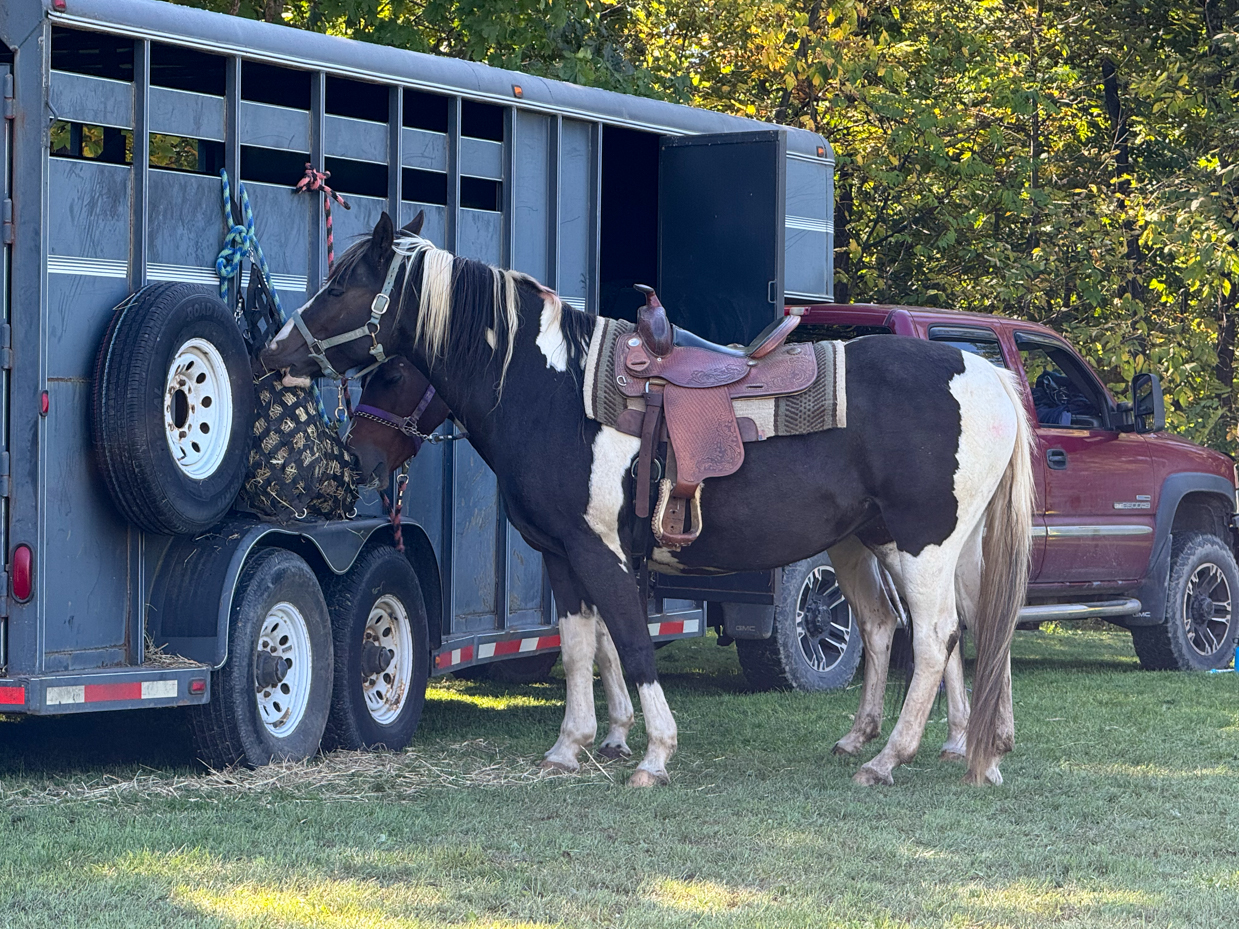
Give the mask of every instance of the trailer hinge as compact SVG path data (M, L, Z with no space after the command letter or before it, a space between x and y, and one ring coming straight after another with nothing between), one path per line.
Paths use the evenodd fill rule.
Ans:
M9 587L9 576L7 571L0 571L0 618L8 618L10 614L9 603L10 605L10 599L8 595ZM1 636L4 630L0 630Z
M9 452L0 452L0 498L8 498L10 495L10 456Z
M11 120L15 119L15 100L13 75L11 73L4 75L4 87L3 112L5 120Z
M14 241L13 204L11 199L5 198L0 209L0 242L4 245L12 245Z
M11 370L12 366L11 331L11 326L8 324L0 324L0 370ZM4 473L8 474L7 465L4 469Z

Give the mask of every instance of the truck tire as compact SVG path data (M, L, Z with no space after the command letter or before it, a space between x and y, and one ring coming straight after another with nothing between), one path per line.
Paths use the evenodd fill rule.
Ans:
M826 553L784 567L779 601L776 605L772 635L767 639L736 639L741 667L749 684L754 690L791 689L814 692L842 689L851 682L862 656L862 643L856 618L838 586L834 572Z
M288 550L262 549L251 557L241 572L233 604L227 662L212 674L210 703L192 710L195 743L201 759L215 769L239 763L254 767L281 760L304 760L318 752L331 704L333 657L329 613L314 572L304 560Z
M1239 595L1239 573L1234 556L1226 542L1211 534L1199 532L1184 532L1173 535L1165 622L1159 625L1131 627L1133 644L1142 667L1151 670L1201 671L1226 667L1233 657L1239 628L1235 613L1235 597Z
M425 609L418 578L405 556L386 544L366 551L345 575L326 581L325 589L334 642L334 687L323 750L386 748L395 752L408 745L417 729L424 704L429 671L430 650Z
M117 507L130 522L150 532L170 535L199 533L216 524L230 508L243 482L254 412L252 376L246 347L231 312L207 287L163 282L143 288L118 305L97 354L92 399L93 442L99 469Z

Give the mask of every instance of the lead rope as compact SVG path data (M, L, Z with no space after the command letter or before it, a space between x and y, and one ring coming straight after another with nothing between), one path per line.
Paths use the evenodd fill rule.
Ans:
M227 299L227 280L236 277L239 290L242 284L241 273L244 260L248 255L258 265L278 314L282 327L287 321L280 299L272 281L270 271L256 235L254 214L243 181L237 183L244 225L234 223L229 179L226 169L220 169L225 232L222 249L217 258L216 269L220 281L219 290L221 298ZM318 406L321 418L328 426L332 425L317 384L312 382L311 389Z
M392 506L385 491L379 493L384 506L388 511L389 517L393 532L393 538L396 550L401 553L405 552L402 535L402 517L403 495L408 482L408 462L397 477L397 493L395 505Z
M348 211L351 207L340 194L327 185L326 181L331 175L331 171L317 171L311 163L305 163L305 176L294 186L294 193L314 192L322 191L325 220L328 273L330 273L334 264L334 242L331 204L333 199Z

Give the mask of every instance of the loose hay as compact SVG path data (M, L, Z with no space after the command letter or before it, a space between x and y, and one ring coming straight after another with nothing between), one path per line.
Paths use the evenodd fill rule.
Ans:
M107 775L60 780L9 789L0 781L0 805L50 805L80 803L139 803L152 799L170 799L194 802L221 802L248 796L283 802L365 802L410 800L431 789L487 789L527 786L551 779L568 781L572 786L606 785L614 780L605 768L623 764L599 758L576 775L541 770L533 759L506 757L499 747L478 739L429 751L409 750L401 753L339 752L302 762L274 763L258 769L236 768L193 775L167 774L149 769L130 778Z

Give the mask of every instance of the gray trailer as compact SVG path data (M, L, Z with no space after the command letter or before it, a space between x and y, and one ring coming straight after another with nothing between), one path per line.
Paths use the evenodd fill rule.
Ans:
M134 294L191 302L213 299L222 233L221 170L247 187L274 287L289 309L301 304L325 275L326 245L321 198L292 192L308 164L326 171L352 208L334 211L337 242L368 231L384 209L403 223L424 210L426 235L452 252L529 272L581 309L631 318L641 300L632 283L654 282L677 322L715 341L746 341L789 304L831 301L834 155L827 141L809 132L146 0L7 0L0 8L0 77L4 83L2 323L0 339L0 542L6 561L0 601L0 711L35 714L194 704L205 758L250 761L310 754L326 724L330 744L403 744L416 725L426 675L500 663L517 675L547 667L559 644L541 558L509 527L493 476L465 441L425 447L412 465L404 529L406 574L379 598L358 604L366 580L396 572L391 530L373 493L350 521L264 522L234 511L216 525L181 534L153 531L125 515L91 455L101 427L96 369L102 364L143 364L141 353L109 348L116 308ZM650 628L660 638L703 634L709 621L767 636L778 578L659 581ZM186 428L227 430L228 422L198 406L189 427L170 367L140 374L168 387L150 398L152 422L167 422L167 445L142 452L175 459ZM161 364L206 365L217 393L228 394L227 367L210 339L183 340ZM246 437L229 434L175 464L183 485L198 483ZM357 697L330 711L356 717L327 720L333 681ZM271 601L271 591L298 578L307 592ZM243 282L231 281L221 306L232 307Z

